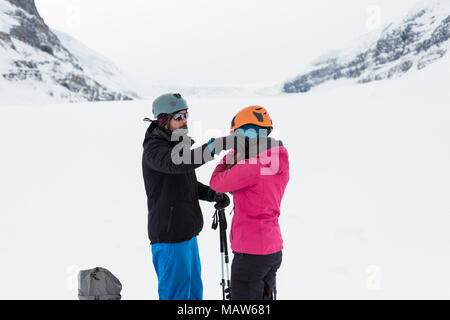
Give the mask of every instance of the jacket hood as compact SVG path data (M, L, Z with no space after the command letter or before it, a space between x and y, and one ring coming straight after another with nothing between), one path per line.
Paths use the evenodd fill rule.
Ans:
M144 142L143 144L145 145L151 137L153 135L155 135L163 138L169 141L170 141L170 131L167 130L159 126L159 122L157 120L153 120L150 125L146 132Z
M175 145L180 141L182 136L187 136L187 129L185 132L183 128L183 130L171 131L160 126L158 121L157 120L153 120L146 132L145 137L143 144L145 146L148 141L153 137L153 138L157 137L165 140ZM178 138L177 140L172 140L172 136L174 133L177 134ZM192 138L188 136L190 138L191 142L191 147L195 142Z
M258 138L253 138L248 140L248 146L246 143L245 155L245 159L248 159L257 156L255 157L260 157L260 153L261 154L266 151L283 145L282 141L274 139L275 138L269 137L256 137Z

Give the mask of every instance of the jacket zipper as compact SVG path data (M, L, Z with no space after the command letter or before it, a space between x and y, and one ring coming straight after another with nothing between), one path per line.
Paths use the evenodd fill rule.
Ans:
M173 209L175 208L171 207L170 206L169 221L168 219L167 231L166 229L167 233L171 230L170 229L172 220L173 213Z
M231 232L231 240L233 240L233 231L234 219L231 226L230 234Z
M230 229L231 240L233 240L233 232L234 218L231 223L231 231ZM233 210L231 210L230 215L231 216L234 212L234 208L237 206L233 206Z
M230 233L231 237L231 240L233 240L233 232L234 218L232 221ZM230 216L233 212L234 214L235 207L234 205L233 208L231 212L230 211Z

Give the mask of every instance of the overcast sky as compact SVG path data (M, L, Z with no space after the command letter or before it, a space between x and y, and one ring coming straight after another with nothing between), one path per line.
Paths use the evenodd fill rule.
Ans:
M131 0L124 1L110 0L36 0L36 4L41 15L50 27L70 34L91 48L114 61L118 67L141 82L158 85L217 86L225 85L234 86L259 83L267 84L280 82L296 74L313 59L333 49L339 48L358 36L381 27L384 23L403 16L418 0L316 0L312 1L290 0Z

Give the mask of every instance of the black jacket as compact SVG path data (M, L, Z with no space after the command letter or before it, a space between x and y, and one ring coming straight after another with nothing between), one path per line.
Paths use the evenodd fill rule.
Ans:
M178 141L171 141L171 132L159 126L157 121L153 121L147 131L143 145L144 149L142 162L148 209L148 232L151 243L172 243L186 241L199 234L203 227L203 217L199 204L199 200L213 201L215 192L207 186L197 181L195 169L214 158L209 151L205 151L210 157L197 164L173 164L171 156L172 150ZM204 145L198 148L190 150L192 162L196 153L203 153L208 144Z

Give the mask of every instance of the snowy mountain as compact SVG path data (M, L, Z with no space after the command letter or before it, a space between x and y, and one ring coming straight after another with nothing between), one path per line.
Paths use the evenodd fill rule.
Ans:
M0 0L0 86L2 103L29 102L63 102L131 100L138 96L128 88L124 76L110 61L87 48L81 43L68 35L50 29L39 14L33 0Z
M429 0L418 3L399 23L390 23L381 30L372 32L358 39L350 46L342 50L335 50L315 60L309 68L294 79L285 83L282 90L287 93L301 93L306 92L319 85L332 80L342 80L346 79L358 83L365 83L377 80L389 79L402 76L406 73L415 70L420 70L440 59L447 53L450 41L450 0Z

